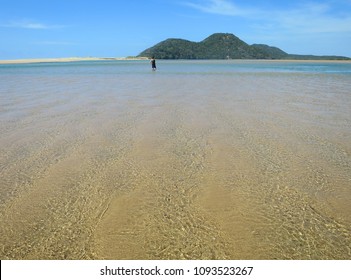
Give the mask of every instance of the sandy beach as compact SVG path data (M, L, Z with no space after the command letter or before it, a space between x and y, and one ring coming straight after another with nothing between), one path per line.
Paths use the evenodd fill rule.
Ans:
M351 118L350 113L351 103L349 74L335 74L287 72L228 71L230 64L214 62L184 65L180 62L159 63L159 71L152 72L148 61L103 65L99 64L66 66L44 65L39 67L6 69L0 73L0 171L2 180L0 194L0 259L351 259Z
M149 58L139 57L112 57L108 58L92 57L69 57L67 58L38 58L24 59L4 60L0 60L0 64L16 64L37 63L42 63L63 62L70 62L89 61L104 61L125 60L144 60Z

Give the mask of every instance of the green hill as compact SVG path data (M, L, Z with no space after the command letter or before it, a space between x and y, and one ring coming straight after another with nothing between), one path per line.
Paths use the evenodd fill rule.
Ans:
M154 56L159 59L345 59L350 59L346 57L336 56L321 56L299 55L292 55L287 53L276 47L260 44L249 45L234 35L227 33L216 33L200 42L196 42L180 39L168 39L159 43L152 47L145 50L138 55L140 57L150 57Z
M267 45L261 44L254 44L250 46L255 49L259 50L264 53L269 57L266 58L277 59L282 59L287 57L288 55L287 53L276 47L272 47Z

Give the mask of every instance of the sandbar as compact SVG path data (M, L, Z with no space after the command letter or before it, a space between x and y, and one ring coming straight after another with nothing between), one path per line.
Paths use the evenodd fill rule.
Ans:
M17 64L38 63L43 63L62 62L69 62L90 61L103 61L124 60L144 60L149 58L141 57L89 57L69 57L67 58L32 58L24 59L4 60L0 60L0 64Z

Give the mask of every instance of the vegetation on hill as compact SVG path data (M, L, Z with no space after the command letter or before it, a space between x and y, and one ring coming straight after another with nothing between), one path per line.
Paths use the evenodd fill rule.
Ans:
M276 47L260 44L249 45L234 35L227 33L216 33L200 42L196 42L180 39L168 39L159 43L152 47L145 50L138 55L140 57L150 57L154 56L159 59L343 59L345 60L350 58L338 56L322 56L300 55L295 55L289 54Z

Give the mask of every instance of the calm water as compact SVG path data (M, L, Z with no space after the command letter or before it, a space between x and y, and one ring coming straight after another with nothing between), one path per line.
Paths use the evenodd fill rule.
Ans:
M351 74L351 63L347 62L331 62L293 61L289 62L285 61L266 61L244 60L229 60L225 61L221 60L176 60L157 60L157 66L160 71L159 75L170 74L215 74L256 73L321 73L328 74L332 73L339 74ZM148 61L106 61L94 62L88 61L85 62L39 63L0 65L0 74L5 75L9 74L13 75L36 74L68 75L77 74L95 75L100 74L104 75L119 74L153 74L146 72Z
M351 259L351 63L340 62L222 61L158 61L157 71L152 73L149 61L117 61L0 65L0 259Z

